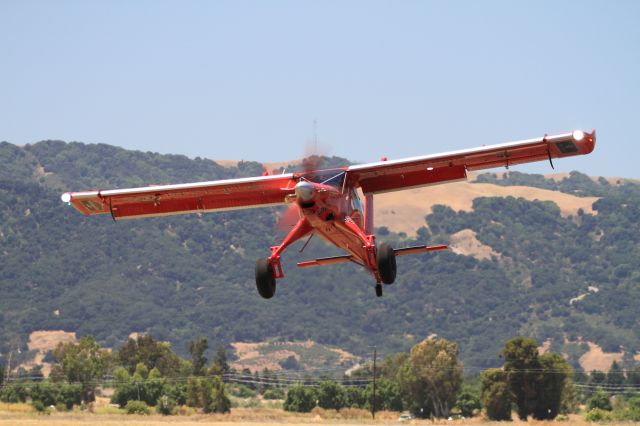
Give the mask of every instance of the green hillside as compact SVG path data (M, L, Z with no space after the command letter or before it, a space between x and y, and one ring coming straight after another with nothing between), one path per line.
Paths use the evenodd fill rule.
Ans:
M565 338L593 340L611 352L622 347L629 355L640 349L640 324L637 304L640 294L639 224L640 186L629 182L613 185L575 172L559 184L534 175L512 174L505 180L486 174L478 180L503 185L528 185L601 198L594 207L598 214L563 218L554 203L510 198L476 198L473 212L455 212L442 205L426 218L429 226L418 231L420 242L447 242L450 234L472 228L480 241L503 255L500 259L482 260L446 252L398 258L399 277L382 298L375 298L371 277L354 265L337 265L314 270L298 270L294 262L337 253L335 249L315 240L301 255L294 245L284 256L285 277L272 300L262 300L254 288L254 265L281 236L274 228L278 209L256 209L245 211L114 222L108 217L85 218L59 200L61 191L199 181L261 174L262 164L244 161L235 168L224 168L207 159L131 151L110 146L45 141L23 147L0 143L0 353L25 342L30 331L61 329L95 336L103 345L116 347L132 332L149 332L158 339L171 341L178 352L186 353L186 342L201 334L217 344L268 339L313 340L363 354L375 343L385 354L405 350L433 333L460 343L463 360L469 368L496 365L499 348L511 336L524 333L541 341L552 337L555 349L571 353L574 364L583 349L580 345L563 343ZM414 243L391 233L383 236L398 246ZM334 166L347 161L332 157L327 164ZM570 299L586 294L582 299L570 304Z

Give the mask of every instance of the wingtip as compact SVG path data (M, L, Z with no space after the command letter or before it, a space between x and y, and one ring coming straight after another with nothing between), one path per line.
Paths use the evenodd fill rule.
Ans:
M597 130L593 129L592 130L589 134L585 132L585 136L583 144L584 144L585 149L584 154L588 154L592 152L595 148L596 140L596 131Z

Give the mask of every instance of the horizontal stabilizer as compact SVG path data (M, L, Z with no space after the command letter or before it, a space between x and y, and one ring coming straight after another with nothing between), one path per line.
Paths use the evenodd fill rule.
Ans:
M448 245L437 245L431 246L422 245L418 246L413 246L394 250L396 256L400 256L413 254L427 252L446 250L448 249Z
M321 258L314 260L301 262L297 263L297 266L302 268L318 266L343 263L350 262L354 256L348 255L343 256L337 256L333 257Z

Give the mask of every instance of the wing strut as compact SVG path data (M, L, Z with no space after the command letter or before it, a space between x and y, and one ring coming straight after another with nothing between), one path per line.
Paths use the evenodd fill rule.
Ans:
M550 164L552 168L552 169L556 170L555 169L552 159L551 151L549 145L547 144L547 153ZM543 142L547 143L547 138L547 134L545 134L542 139Z
M113 211L112 200L111 196L109 199L109 209L111 217L114 222L117 222Z
M414 246L397 249L394 250L396 257L399 256L414 254L419 253L436 251L447 250L449 247L446 245L436 245L432 246L421 245L417 246Z

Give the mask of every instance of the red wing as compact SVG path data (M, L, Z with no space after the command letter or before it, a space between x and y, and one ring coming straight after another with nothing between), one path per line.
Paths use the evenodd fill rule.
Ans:
M435 184L450 181L466 179L466 170L478 170L571 156L588 154L594 150L596 137L595 132L587 133L575 130L575 132L521 141L432 155L353 166L349 167L347 172L352 182L357 182L365 193L379 193Z
M295 182L291 173L281 175L234 179L185 184L152 186L146 187L100 191L73 192L62 194L62 200L69 203L84 215L111 214L114 219L161 216L188 213L231 210L282 204L286 195L292 193Z

